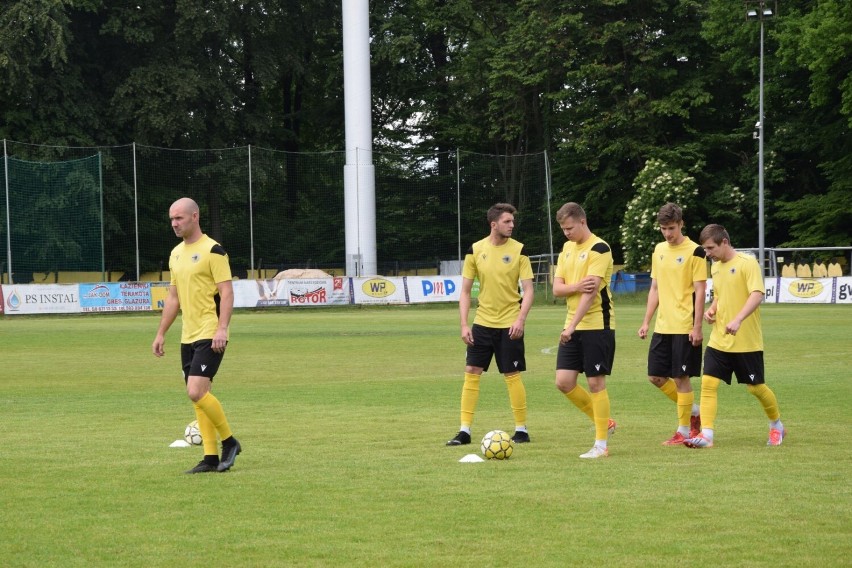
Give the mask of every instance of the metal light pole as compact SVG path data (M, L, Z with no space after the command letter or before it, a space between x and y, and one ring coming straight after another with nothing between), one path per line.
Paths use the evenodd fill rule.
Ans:
M758 140L758 233L759 263L764 274L766 273L765 254L764 197L764 20L773 18L777 12L777 0L745 0L746 19L752 21L757 19L760 23L759 83L759 112L756 136Z

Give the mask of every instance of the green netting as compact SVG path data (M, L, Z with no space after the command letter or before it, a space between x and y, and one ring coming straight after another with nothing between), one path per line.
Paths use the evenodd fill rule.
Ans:
M104 271L102 186L100 172L101 156L96 154L86 158L54 162L40 162L9 158L7 162L8 174L8 233L12 272L25 276L14 280L27 282L26 275L41 272L72 271Z
M11 239L7 239L5 208L0 208L0 239L4 249L0 260L4 276L11 261L15 283L33 282L33 274L79 271L105 271L107 280L157 278L167 270L169 251L179 242L169 225L168 208L178 197L189 196L200 204L202 229L227 249L235 275L245 277L251 269L322 268L343 275L345 261L344 152L294 153L256 147L198 150L169 149L134 145L87 148L43 146L7 141ZM414 268L436 268L442 260L457 260L471 243L487 235L486 209L495 202L510 202L518 207L516 237L527 245L529 254L549 254L552 230L545 154L501 156L456 152L423 155L374 153L378 271L388 276ZM7 242L12 242L11 259L7 253Z

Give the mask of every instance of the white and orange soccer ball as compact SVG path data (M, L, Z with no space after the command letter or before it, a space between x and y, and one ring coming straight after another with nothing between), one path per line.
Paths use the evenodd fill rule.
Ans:
M184 438L186 442L192 445L202 445L202 436L200 430L199 430L197 421L193 421L186 426L184 434Z
M484 456L489 459L496 459L500 460L509 458L512 454L514 446L514 442L509 434L500 430L491 430L483 438L481 444L481 450Z

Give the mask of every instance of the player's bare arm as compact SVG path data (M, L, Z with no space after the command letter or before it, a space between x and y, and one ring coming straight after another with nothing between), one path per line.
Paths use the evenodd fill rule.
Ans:
M600 279L596 282L592 276L587 276L577 282L573 283L566 283L564 279L559 277L555 277L552 290L555 297L566 297L573 294L582 294L596 291L598 287Z
M468 318L471 301L471 295L473 283L473 279L462 278L462 286L459 301L461 336L462 341L467 345L473 345L473 341L472 330L468 322Z
M645 316L643 322L638 331L638 335L642 340L646 339L650 325L650 322L659 304L659 293L656 279L652 279L647 301Z
M702 324L704 313L706 290L706 281L693 281L694 293L694 316L693 329L689 336L689 341L695 346L703 344L703 329Z
M519 316L509 329L509 337L512 339L517 339L523 336L524 332L525 321L534 301L534 287L531 279L521 280L523 295Z
M753 291L750 294L743 307L737 315L731 321L726 324L725 329L727 334L735 335L744 320L752 314L759 306L762 302L764 297L763 293L759 291Z
M704 316L704 320L711 324L715 324L715 319L717 308L717 302L715 298L712 303L710 308L705 311Z
M155 356L161 357L165 354L164 347L166 333L176 318L179 310L180 304L175 286L170 286L168 294L166 298L160 324L152 346L152 351Z
M217 283L217 287L220 298L219 315L217 328L211 343L212 350L216 352L224 352L228 339L228 328L233 310L234 298L232 281L228 280L223 282Z
M571 321L567 327L563 329L560 335L560 343L564 344L569 342L578 325L585 316L594 301L595 291L584 293L579 302L575 313ZM597 285L592 289L597 291L597 287L603 279L598 276L588 276L583 279L592 279Z

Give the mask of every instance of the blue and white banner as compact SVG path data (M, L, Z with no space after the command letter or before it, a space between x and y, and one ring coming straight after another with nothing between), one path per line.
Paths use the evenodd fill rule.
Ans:
M69 313L80 313L79 284L28 284L26 285L4 285L2 291L4 298L4 313L8 315L25 314L46 314Z
M409 276L405 278L408 292L408 302L413 303L440 302L458 302L460 296L462 276Z
M151 311L152 305L150 283L146 282L121 282L119 283L101 283L79 284L79 296L80 308L82 312L144 311Z

